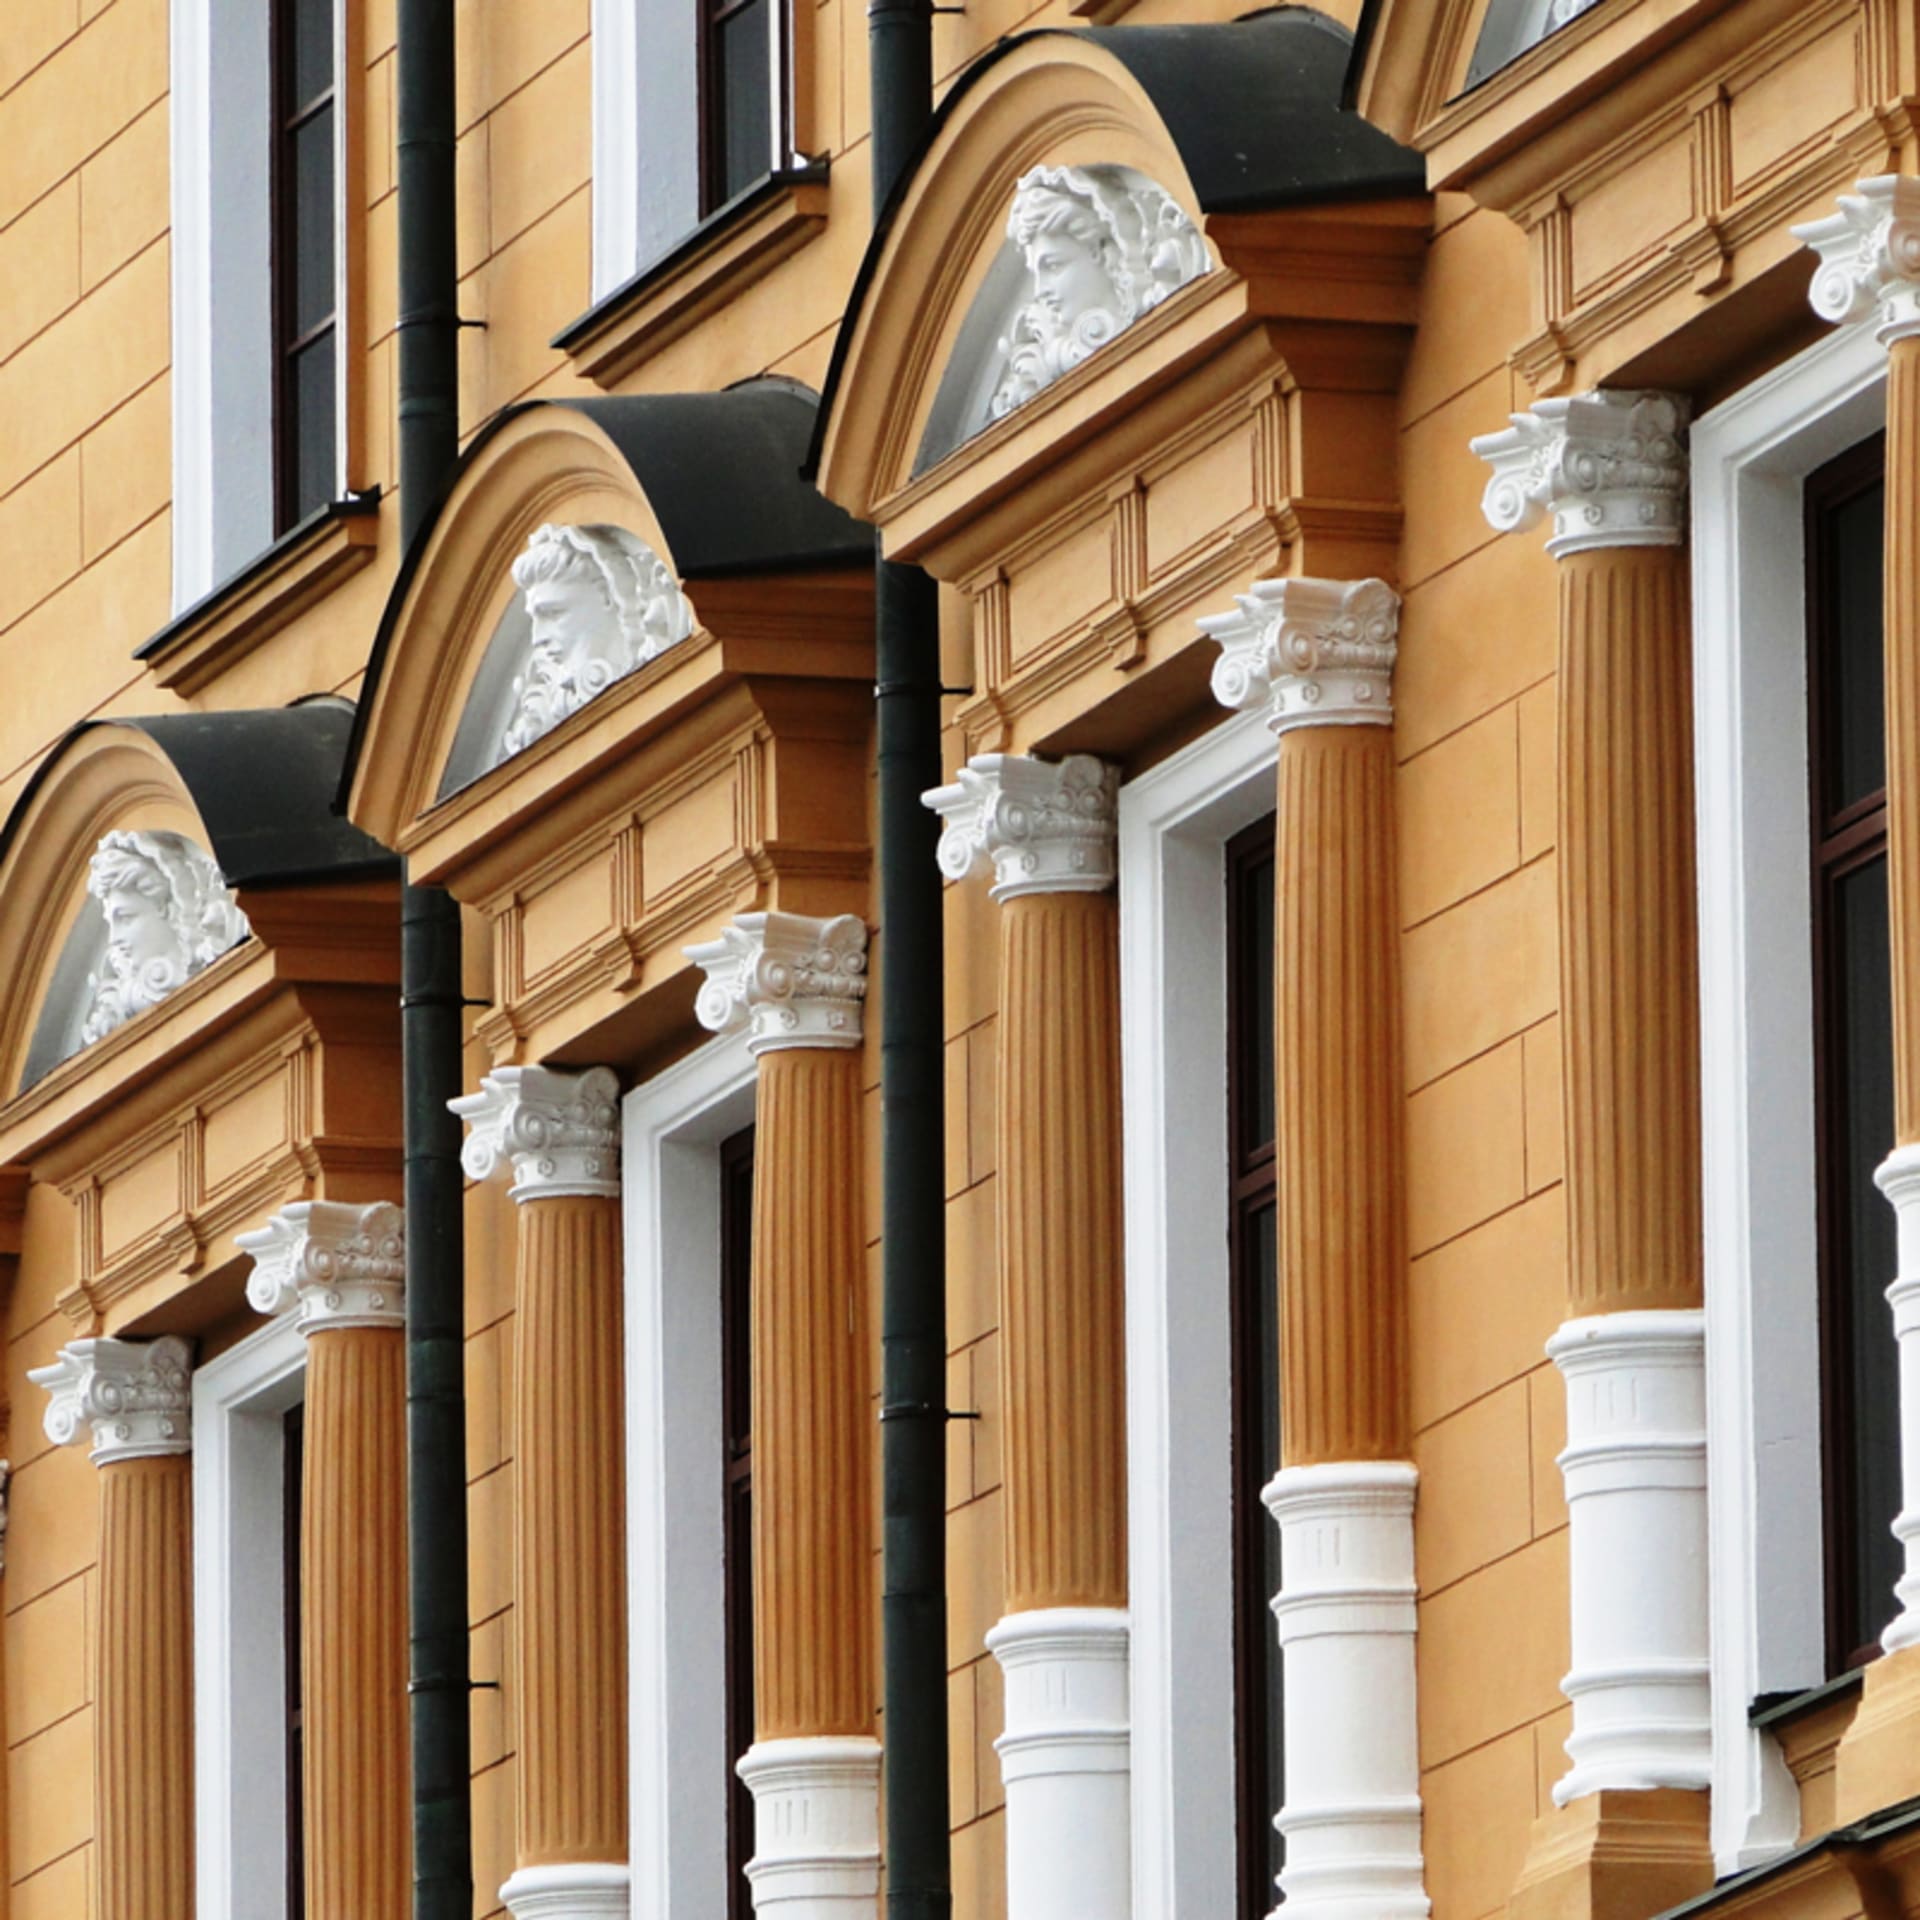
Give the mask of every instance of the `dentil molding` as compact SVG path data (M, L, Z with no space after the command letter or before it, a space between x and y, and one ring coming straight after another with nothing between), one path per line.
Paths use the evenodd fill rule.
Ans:
M327 1329L403 1327L404 1323L404 1217L399 1207L384 1201L362 1206L325 1201L295 1202L271 1216L263 1227L236 1236L236 1244L253 1258L256 1267L247 1284L248 1299L258 1312L271 1316L297 1310L299 1331L308 1336Z
M1902 1548L1902 1570L1894 1589L1899 1611L1881 1635L1882 1648L1889 1654L1920 1643L1920 1145L1897 1146L1876 1171L1875 1180L1897 1213L1897 1277L1887 1290L1898 1352L1902 1475L1902 1501L1892 1528Z
M745 1033L751 1054L790 1048L855 1048L862 1043L868 936L864 922L852 915L818 918L781 912L755 912L739 915L715 941L689 946L684 953L708 975L696 999L696 1014L704 1027L718 1034Z
M1820 263L1808 291L1811 304L1822 319L1835 323L1877 320L1877 337L1885 344L1920 333L1920 180L1897 174L1858 180L1854 194L1841 196L1836 214L1792 227L1793 235L1817 253Z
M28 1378L51 1396L43 1422L48 1439L58 1446L91 1443L91 1458L97 1467L135 1458L183 1455L190 1451L190 1343L179 1336L167 1336L148 1342L89 1337L69 1343L54 1363L29 1371Z
M1660 391L1600 391L1539 401L1529 412L1512 414L1510 428L1472 440L1472 451L1494 469L1481 502L1487 520L1499 532L1525 531L1551 514L1554 530L1545 544L1556 557L1587 550L1634 546L1676 546L1683 540L1687 459L1682 439L1688 413L1685 398Z
M1345 582L1304 578L1262 580L1237 598L1235 611L1200 619L1199 628L1222 647L1212 673L1212 689L1222 705L1235 710L1266 709L1269 726L1276 735L1306 725L1392 724L1391 677L1397 654L1399 596L1380 579Z
M448 1105L471 1129L461 1155L463 1170L476 1181L510 1177L512 1197L518 1202L565 1196L614 1197L619 1193L618 1081L611 1068L595 1067L578 1073L530 1065L497 1069L483 1076L478 1093L457 1098Z
M1089 755L1074 755L1055 763L1018 755L989 754L973 757L951 785L926 792L922 802L944 821L936 855L943 874L958 882L989 859L996 874L991 896L1002 901L1028 894L1070 891L1100 891L1112 886L1116 876L1118 770Z

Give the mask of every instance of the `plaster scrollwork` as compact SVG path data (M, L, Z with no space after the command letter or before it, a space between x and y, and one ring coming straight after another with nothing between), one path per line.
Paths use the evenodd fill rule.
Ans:
M936 856L942 871L950 880L961 881L979 865L991 860L995 878L991 896L1002 901L1033 893L1106 890L1116 879L1118 770L1090 755L1073 755L1055 763L1027 756L992 754L973 757L952 785L924 793L922 802L944 822Z
M1032 287L999 345L1008 365L988 407L992 419L1003 417L1079 364L1181 287L1205 273L1211 265L1205 242L1187 214L1163 188L1124 167L1095 165L1035 167L1018 180L1005 233L1024 259Z
M1821 318L1833 324L1877 319L1877 336L1886 343L1920 333L1920 179L1894 174L1858 180L1853 194L1840 196L1837 213L1792 228L1793 235L1816 252L1820 261L1809 290L1810 302Z
M1499 532L1525 531L1551 514L1554 530L1545 545L1556 556L1600 548L1679 545L1683 537L1687 460L1683 439L1688 410L1684 398L1660 391L1600 391L1539 401L1529 412L1512 414L1510 428L1472 440L1472 451L1494 469L1481 502L1487 520Z
M1399 596L1380 579L1345 582L1303 578L1261 580L1237 600L1235 611L1202 619L1198 624L1222 649L1212 673L1212 689L1223 706L1237 710L1267 709L1268 723L1276 735L1307 725L1392 724L1391 678L1397 655Z
M387 1201L362 1206L315 1200L293 1203L271 1216L262 1228L236 1235L236 1243L255 1263L247 1288L249 1303L265 1316L297 1311L299 1329L305 1336L329 1329L401 1327L404 1323L405 1240L403 1212Z
M511 711L493 765L520 753L610 686L693 633L694 613L665 563L647 544L620 527L545 525L536 530L511 570L531 625L528 659L512 686Z
M103 836L89 864L88 890L101 906L107 925L106 952L87 985L81 1044L93 1043L186 983L250 933L248 923L214 861L205 851L179 834L161 831L115 831Z
M51 1396L44 1420L45 1433L55 1445L91 1444L91 1457L96 1467L134 1458L180 1455L190 1451L190 1344L179 1336L167 1336L148 1342L93 1337L70 1342L51 1365L31 1370L27 1377Z
M795 1047L854 1048L862 1042L868 939L865 923L854 915L817 918L780 912L757 912L740 915L715 941L688 947L685 953L707 976L696 1000L696 1014L703 1026L718 1034L744 1032L752 1054Z
M613 1197L619 1194L618 1080L610 1068L597 1067L578 1072L531 1066L499 1068L483 1076L479 1092L449 1101L450 1109L472 1129L462 1151L462 1167L475 1182L510 1177L512 1197L518 1202L561 1196Z

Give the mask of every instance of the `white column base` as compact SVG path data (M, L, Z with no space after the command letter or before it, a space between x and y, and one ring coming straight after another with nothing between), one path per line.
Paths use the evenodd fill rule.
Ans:
M1008 1920L1127 1920L1131 1903L1130 1621L1122 1609L1062 1608L1026 1611L1004 1617L985 1637L1005 1676L1005 1731L996 1741L1006 1792Z
M1546 1345L1567 1384L1568 1443L1559 1457L1570 1514L1571 1668L1561 1686L1575 1712L1566 1750L1573 1765L1552 1790L1557 1806L1601 1789L1709 1788L1712 1768L1709 1692L1704 1317L1698 1310L1624 1312L1569 1320Z
M1341 1462L1282 1469L1262 1494L1282 1534L1282 1590L1273 1603L1283 1655L1286 1803L1275 1819L1287 1842L1279 1888L1285 1920L1424 1920L1431 1908L1424 1887L1417 1732L1413 1518L1417 1470L1401 1462Z
M1903 1566L1894 1590L1899 1610L1880 1637L1887 1654L1920 1643L1920 1146L1897 1146L1876 1171L1875 1180L1896 1211L1898 1276L1887 1290L1898 1351L1901 1430L1902 1506L1891 1527L1902 1548Z
M627 1920L631 1912L630 1868L624 1863L557 1863L519 1868L500 1889L500 1900L518 1920L615 1920Z
M778 1911L785 1920L825 1920L858 1913L872 1920L880 1882L879 1784L881 1743L871 1737L819 1736L757 1741L737 1763L737 1771L754 1798L754 1853L746 1868L756 1913Z

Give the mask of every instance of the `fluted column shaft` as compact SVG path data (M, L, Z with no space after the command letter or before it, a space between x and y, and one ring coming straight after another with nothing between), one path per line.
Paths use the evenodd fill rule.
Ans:
M185 1453L113 1461L100 1466L99 1601L95 1806L98 1910L103 1920L183 1920L193 1912L193 1813L191 1460Z

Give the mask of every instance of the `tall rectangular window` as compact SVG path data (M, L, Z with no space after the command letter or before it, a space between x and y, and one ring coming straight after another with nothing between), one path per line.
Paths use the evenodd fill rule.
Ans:
M1280 1463L1279 1319L1277 1294L1276 1121L1274 1062L1274 820L1268 815L1227 843L1228 1054L1233 1515L1235 1576L1236 1785L1240 1920L1268 1920L1285 1845L1273 1822L1283 1791L1282 1665L1270 1602L1280 1589L1280 1537L1260 1495Z
M1884 1290L1896 1271L1895 1220L1872 1175L1894 1144L1883 658L1881 627L1885 442L1882 434L1810 474L1805 489L1808 614L1816 1125L1828 1664L1835 1675L1871 1658L1892 1608L1900 1557L1890 1527L1901 1500L1897 1357Z
M745 1869L753 1845L753 1800L734 1768L754 1738L751 1359L752 1224L755 1130L748 1126L721 1144L721 1302L722 1420L724 1441L725 1699L728 1768L728 1920L752 1920L753 1904Z
M786 0L695 0L701 10L700 116L701 120L701 216L705 216L768 176L785 153Z

